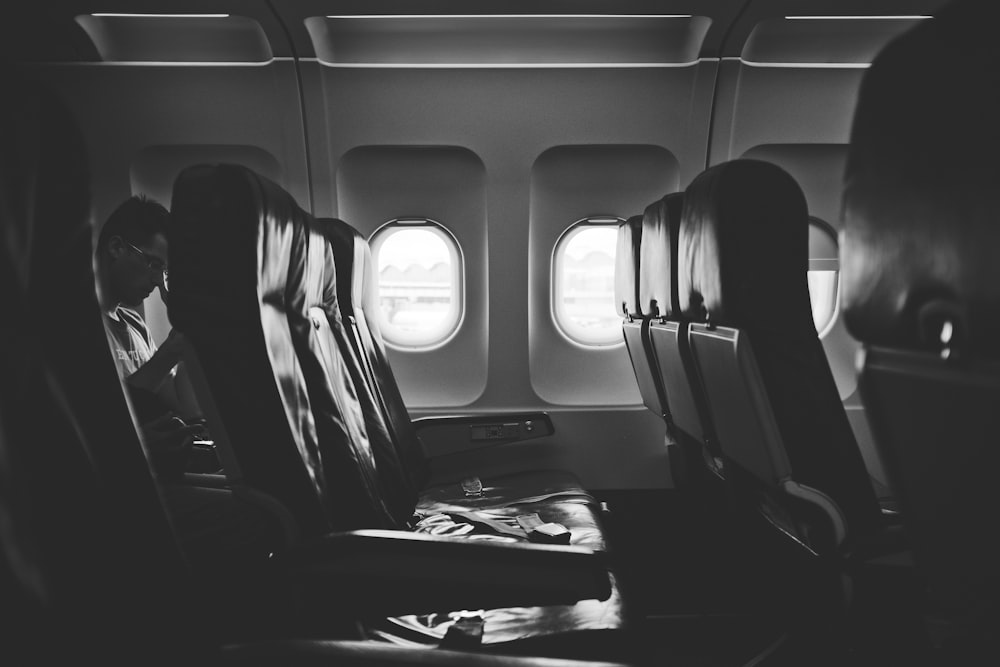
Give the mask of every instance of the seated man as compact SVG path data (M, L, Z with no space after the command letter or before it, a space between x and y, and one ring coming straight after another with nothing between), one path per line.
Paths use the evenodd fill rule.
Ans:
M210 451L191 448L195 437L207 438L203 420L197 414L197 407L186 388L178 379L183 343L182 337L172 330L159 349L154 343L143 318L135 308L157 288L162 298L166 296L167 255L166 227L169 221L168 210L157 202L141 197L130 197L113 212L101 230L96 251L96 266L106 331L119 372L126 384L157 473L168 478L175 477L184 471L207 472L217 470L219 466Z
M172 330L160 347L155 346L142 315L135 310L156 288L166 302L167 252L166 232L170 216L166 208L155 201L136 195L119 205L103 226L96 247L96 273L105 327L113 356L128 393L164 496L186 553L196 562L223 563L242 556L253 558L274 549L285 538L276 517L236 496L228 488L215 488L185 483L184 472L214 472L221 468L212 448L195 446L195 439L209 437L189 387L179 375L184 343L182 335Z

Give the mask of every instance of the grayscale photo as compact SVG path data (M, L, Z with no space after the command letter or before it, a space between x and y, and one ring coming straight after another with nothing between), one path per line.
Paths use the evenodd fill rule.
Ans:
M964 667L1000 663L1000 416L1000 12L986 0L12 0L0 14L0 657L3 667L126 666L433 667Z

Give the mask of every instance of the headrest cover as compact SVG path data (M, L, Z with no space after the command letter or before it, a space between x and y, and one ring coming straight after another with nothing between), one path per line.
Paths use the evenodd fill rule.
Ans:
M668 318L678 313L678 284L676 278L678 239L683 203L683 193L672 193L648 206L643 215L642 243L640 265L639 292L640 306L646 314Z
M638 306L638 274L640 265L639 260L642 226L642 215L629 217L625 222L620 223L618 228L614 278L615 292L615 302L619 315L626 316L641 316Z
M698 176L685 191L678 252L679 305L684 315L696 321L708 321L717 325L780 332L786 334L815 333L807 281L808 259L808 213L804 194L794 179L783 169L771 163L753 160L735 160L712 167Z
M339 301L342 312L345 316L354 315L355 303L360 307L363 278L363 262L359 260L359 245L364 242L357 230L342 220L334 218L316 218L316 226L326 241L330 252L327 265L327 277L329 282L327 290L328 295L331 287L335 287L335 296ZM323 301L329 303L329 295Z
M1000 67L1000 46L991 32L995 24L988 3L956 3L890 44L879 54L863 81L854 120L845 178L843 240L841 246L842 300L846 325L855 337L871 344L918 349L952 348L990 357L1000 357L1000 265L995 254L1000 245L1000 164L1000 105L995 84Z
M172 222L170 240L171 280L170 319L181 330L192 324L205 324L210 321L221 326L234 327L247 320L259 321L261 302L284 303L287 291L297 295L309 281L303 276L307 239L308 216L280 186L239 165L198 165L183 170L175 182L172 200ZM297 283L294 290L288 290L290 279ZM248 282L257 286L256 290L245 289ZM219 304L225 305L225 313L219 311Z

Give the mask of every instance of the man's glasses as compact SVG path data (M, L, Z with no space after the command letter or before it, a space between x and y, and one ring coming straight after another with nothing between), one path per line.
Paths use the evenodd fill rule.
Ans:
M162 273L165 284L168 278L168 268L160 258L150 255L129 242L122 239L124 243L141 256L146 262L150 270Z

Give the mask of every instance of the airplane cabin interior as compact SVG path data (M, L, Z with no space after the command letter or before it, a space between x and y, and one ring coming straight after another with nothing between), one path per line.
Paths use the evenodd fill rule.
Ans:
M60 0L12 5L2 11L0 330L0 662L6 665L422 665L582 667L996 665L1000 595L996 437L1000 424L1000 261L998 47L995 10L984 0L481 0Z

